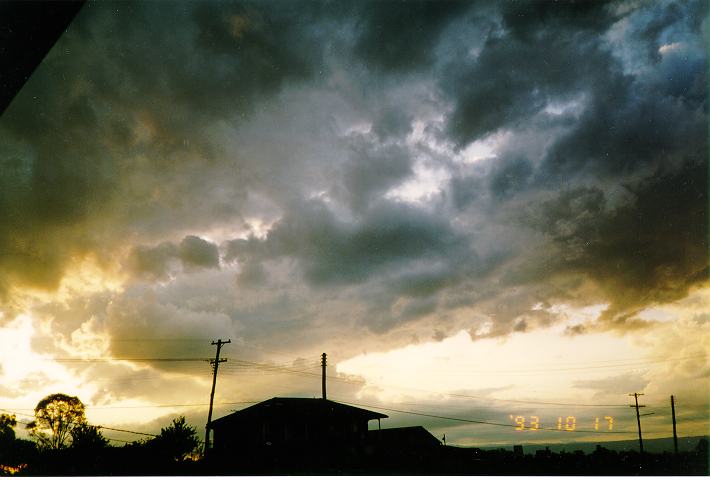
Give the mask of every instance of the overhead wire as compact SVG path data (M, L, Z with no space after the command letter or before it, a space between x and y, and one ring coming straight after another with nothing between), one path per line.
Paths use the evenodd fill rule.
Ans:
M461 393L437 391L413 387L376 382L330 375L325 375L328 379L338 382L359 385L369 385L380 387L417 391L457 398L467 398L490 402L536 405L582 407L627 408L628 404L601 404L514 399L507 399ZM232 363L227 363L222 366L221 371L225 376L240 376L250 374L257 374L262 375L267 372L271 374L287 374L320 379L322 374L302 369L303 368L315 368L319 366L311 362L299 368L290 368L287 363L276 364L256 362L240 358L225 358ZM57 358L56 361L75 362L106 361L115 360L149 362L208 362L212 360L205 357L187 358L120 358L100 357L98 358L72 359ZM569 369L576 368L584 369L589 368L603 368L657 363L679 361L684 359L706 357L702 354L661 360L655 360L625 364L605 365L600 365L585 367L569 367ZM129 383L150 380L154 378L162 378L162 376L135 378L129 374L123 381ZM556 371L554 368L548 371Z
M560 406L591 407L602 407L625 408L629 405L623 404L596 404L542 401L511 399L503 399L491 397L478 396L458 393L436 391L412 387L400 386L376 382L370 382L362 380L354 380L326 374L326 378L331 380L353 384L378 386L399 389L411 390L463 398L469 398L487 401L493 401L510 403L529 404L534 404ZM321 374L299 370L289 369L271 366L254 362L247 362L252 365L264 367L284 373L289 373L321 378Z
M374 408L387 411L391 411L399 413L414 415L447 420L468 423L480 424L505 427L517 427L519 425L496 422L485 420L459 418L425 413L399 409L396 409L379 405L373 405L346 401L341 399L338 402L345 404L370 408ZM621 433L626 434L631 433L624 431L606 431L584 430L579 429L569 430L565 429L563 430L540 426L533 430L540 430L566 432L571 433L575 432L580 433L593 433L597 434L602 433L617 434Z
M97 425L86 423L67 422L70 424L79 425L88 425L94 427L98 429L107 430L138 435L153 437L159 436L158 434L148 433L125 429L121 429L116 427L112 427L101 425ZM19 415L26 418L32 418L31 416L15 411L7 409L0 409L0 411L11 413L14 415ZM25 425L30 425L31 422L27 422L16 420L16 422ZM204 442L200 440L197 441L203 444Z
M455 417L402 409L389 406L368 404L341 399L337 399L340 403L356 406L371 408L405 414L452 421L457 422L477 424L511 428L519 427L519 425L486 420ZM628 434L634 432L628 431L615 431L575 429L573 430L538 426L537 428L533 429L528 428L527 430L534 430L551 431L573 433L616 434ZM169 405L131 406L89 406L86 408L140 408L163 407L204 406L208 404L173 404ZM149 433L100 425L91 425L100 429L145 436L155 437L158 435ZM31 416L17 411L6 409L0 409L2 411L28 418L32 418ZM258 403L257 401L242 401L240 402L218 402L223 405ZM686 418L685 421L706 420L708 418ZM130 443L128 440L108 439L114 441ZM28 425L29 423L17 420L18 423ZM666 432L647 432L648 434L661 433Z
M101 405L93 406L89 405L84 408L96 410L99 409L121 409L154 408L165 408L186 407L209 406L209 403L194 403L190 404L171 404L149 405ZM237 402L214 402L213 405L231 405L250 404L259 403L259 401L239 401Z
M117 442L122 442L126 444L131 443L130 441L126 440L115 439L113 438L104 436L105 439L106 437L106 440ZM26 422L19 420L15 419L16 423L20 424L25 425L25 426L30 425L31 422ZM2 409L0 409L0 411L6 411L8 410Z
M55 357L45 359L63 363L77 363L100 362L116 362L120 361L137 362L209 362L213 359L206 357L186 357L166 358L162 357L148 358L132 358L110 357L73 358L69 357Z
M640 361L602 365L596 365L569 367L551 368L539 368L507 370L465 370L457 371L449 369L445 370L447 374L468 375L476 374L477 375L496 375L507 374L515 376L522 375L543 375L551 373L570 372L576 372L586 370L613 369L631 367L641 367L654 364L676 362L690 359L703 358L708 356L704 354L669 359L665 359ZM438 370L427 369L428 372L443 372Z

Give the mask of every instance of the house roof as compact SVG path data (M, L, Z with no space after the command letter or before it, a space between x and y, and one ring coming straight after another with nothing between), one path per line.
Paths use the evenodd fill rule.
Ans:
M273 417L277 416L321 418L327 416L348 417L365 420L388 418L387 415L320 398L297 398L275 397L210 422L212 427L265 416Z

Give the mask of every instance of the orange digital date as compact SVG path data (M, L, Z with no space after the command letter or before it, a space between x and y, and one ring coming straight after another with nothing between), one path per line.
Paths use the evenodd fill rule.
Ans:
M514 426L516 431L523 431L527 430L531 431L535 431L543 428L541 419L537 416L529 416L527 419L525 416L509 414L510 419L514 421L515 425ZM568 416L564 417L560 416L557 419L556 429L562 431L575 431L577 428L577 418L574 416ZM614 418L611 416L606 416L602 418L606 421L607 431L613 431L614 423ZM600 431L600 417L595 417L593 427L595 431Z

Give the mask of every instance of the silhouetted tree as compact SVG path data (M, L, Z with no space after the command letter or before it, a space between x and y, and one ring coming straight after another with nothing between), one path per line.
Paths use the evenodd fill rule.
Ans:
M72 442L70 447L76 449L89 450L106 447L108 445L108 441L101 433L97 427L86 424L81 424L74 427L71 431Z
M7 442L11 442L15 440L15 435L14 428L17 424L15 415L0 414L0 444L3 444Z
M173 420L170 426L162 429L160 434L146 443L148 447L154 449L161 457L170 459L176 461L184 460L187 456L194 452L199 444L196 429L186 424L186 420L184 415Z
M79 398L60 393L47 396L39 401L35 409L35 420L26 427L30 430L31 436L35 438L40 448L55 450L66 447L70 435L73 429L80 425L86 424L85 407Z
M4 463L6 460L7 453L13 448L15 440L15 435L14 428L16 425L16 420L15 415L0 414L0 463Z
M34 443L23 439L17 439L14 429L17 423L15 416L13 415L0 414L0 463L9 466L30 462L36 452L36 447Z

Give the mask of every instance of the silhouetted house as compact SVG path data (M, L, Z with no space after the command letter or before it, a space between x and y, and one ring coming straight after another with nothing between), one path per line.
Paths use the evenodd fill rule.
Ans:
M323 399L275 397L213 421L211 425L213 433L213 454L217 457L254 464L265 462L272 464L281 462L292 463L296 461L305 465L312 465L314 461L323 462L328 457L339 461L346 457L353 457L363 453L366 444L369 420L387 418L387 415Z

